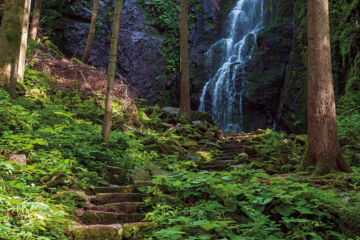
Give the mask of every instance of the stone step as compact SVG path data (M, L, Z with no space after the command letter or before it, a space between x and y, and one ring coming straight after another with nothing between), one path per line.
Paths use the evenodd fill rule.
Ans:
M90 210L103 211L108 212L127 213L134 213L140 210L138 209L145 204L143 203L145 202L121 202L117 203L113 203L109 204L101 205L94 206L89 208Z
M133 192L139 192L139 188L142 187L149 186L153 186L154 184L150 181L137 181L133 182Z
M126 170L123 169L118 167L112 166L106 166L106 171L110 182L116 184L122 184L125 182L126 178Z
M112 185L114 186L100 187L96 187L94 190L95 193L128 193L130 192L130 188L127 186L120 186Z
M99 193L94 196L90 198L90 202L94 204L99 205L114 203L121 202L141 202L145 196L145 194L135 193Z
M120 213L108 212L92 210L86 210L82 217L82 220L84 224L90 225L101 224L105 225L106 224L127 223L137 222L142 220L145 216L145 214L139 213Z
M235 162L234 160L219 159L221 160L216 160L212 161L208 164L206 165L209 166L230 166L236 163Z
M200 169L211 171L224 171L230 167L230 166L223 165L219 165L215 166L217 165L213 166L209 165Z
M122 240L123 238L123 226L120 224L114 224L112 225L98 225L82 226L78 227L75 229L71 230L69 234L72 240L93 240L97 239L118 240Z
M233 158L239 154L222 154L217 156L216 155L215 159L235 159Z
M72 240L100 240L98 239L105 240L122 240L139 239L143 239L145 234L149 234L156 228L156 224L151 222L136 222L132 223L121 224L103 225L97 225L81 226L76 228L72 230L69 234Z

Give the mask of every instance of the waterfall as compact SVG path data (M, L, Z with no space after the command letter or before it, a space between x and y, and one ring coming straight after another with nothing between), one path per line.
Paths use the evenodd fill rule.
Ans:
M247 83L245 65L251 58L256 42L257 35L263 26L263 0L237 0L236 6L230 12L225 23L222 38L211 46L206 54L206 61L209 74L209 79L203 89L200 99L199 111L205 111L210 113L218 126L225 130L242 131L243 123L243 91Z

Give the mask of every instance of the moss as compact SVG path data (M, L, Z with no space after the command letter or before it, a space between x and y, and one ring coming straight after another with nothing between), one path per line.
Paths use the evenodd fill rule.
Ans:
M213 157L213 153L209 151L197 151L195 154L195 156L199 156L203 161L207 162L211 162L211 161Z
M90 239L99 240L97 239L105 240L103 239L110 240L122 240L123 238L123 229L122 225L118 224L114 225L110 225L108 226L102 225L97 225L85 227L81 227L76 229L72 231L71 232L70 234L73 240L85 240Z
M315 169L313 173L314 176L320 176L331 173L334 173L335 171L331 164L327 161L318 161L315 166Z
M127 239L144 239L144 235L147 234L151 233L156 227L156 225L155 223L147 222L140 222L138 223L132 223L124 224L124 238Z

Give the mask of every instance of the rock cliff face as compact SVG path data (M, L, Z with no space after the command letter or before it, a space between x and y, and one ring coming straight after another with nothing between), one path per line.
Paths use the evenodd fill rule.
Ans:
M117 77L121 77L132 86L134 90L139 96L150 99L154 102L159 101L164 95L163 89L159 88L156 78L164 72L164 62L159 53L159 48L164 40L158 30L153 25L144 15L143 9L137 0L124 0L122 11L118 54ZM199 79L202 75L204 59L203 54L207 49L211 43L211 36L214 36L218 11L217 5L220 1L199 0L203 6L196 15L196 23L190 27L190 34L189 38L192 75L191 79ZM64 52L68 55L80 58L86 43L86 39L89 27L89 23L91 18L91 4L84 4L84 1L73 1L72 7L68 9L66 14L67 20L63 29ZM109 53L111 29L111 17L110 13L113 7L111 1L100 1L99 15L95 43L90 56L89 63L97 67L107 68L107 64ZM167 84L178 84L178 76L173 76ZM195 83L195 88L202 88L197 85Z
M244 109L244 129L249 130L253 130L257 128L277 128L289 130L282 120L286 113L284 113L284 102L282 98L285 94L285 86L288 82L289 71L292 71L289 66L290 58L292 50L295 46L293 41L294 35L294 1L280 0L265 0L264 22L265 26L258 36L257 43L257 47L252 58L247 67L247 75L248 83L245 90Z
M117 61L117 69L116 76L121 77L132 86L135 91L142 97L149 98L156 98L160 97L154 88L156 88L155 79L158 74L162 71L162 64L160 56L158 54L158 47L161 45L162 39L158 37L151 35L147 27L151 24L147 22L143 14L142 10L137 4L137 0L125 0L123 3ZM68 20L63 30L65 53L80 58L85 46L91 17L91 10L88 6L84 6L82 1L75 1L75 11L69 11ZM95 41L89 61L90 64L100 68L107 68L111 38L111 20L112 16L110 13L114 6L107 1L100 1L99 16Z

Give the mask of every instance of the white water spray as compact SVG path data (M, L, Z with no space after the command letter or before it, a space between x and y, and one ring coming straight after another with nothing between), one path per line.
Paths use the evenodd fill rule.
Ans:
M230 12L226 23L223 38L213 44L207 52L207 62L210 73L209 80L205 85L201 94L199 111L205 111L210 113L217 124L224 130L242 131L243 123L243 90L247 83L245 67L247 62L251 59L256 42L257 35L263 26L263 0L238 0L235 7Z

